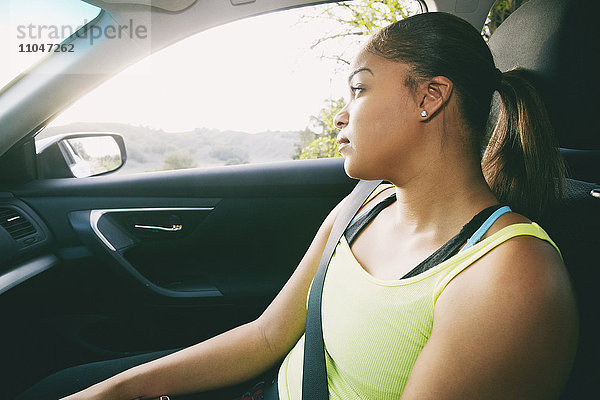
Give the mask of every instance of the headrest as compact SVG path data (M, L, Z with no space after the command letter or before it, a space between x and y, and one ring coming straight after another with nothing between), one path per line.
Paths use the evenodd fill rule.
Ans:
M596 0L530 0L515 11L502 23L490 38L489 45L498 68L504 72L517 66L530 70L535 82L545 101L561 147L576 149L600 149L600 56L600 43L598 39L596 18L598 13L594 11L598 6Z

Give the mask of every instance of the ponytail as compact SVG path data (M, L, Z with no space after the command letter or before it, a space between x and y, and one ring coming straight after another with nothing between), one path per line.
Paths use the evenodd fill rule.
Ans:
M498 120L482 159L482 167L486 181L500 202L509 205L515 210L533 219L541 216L548 205L562 197L565 174L565 168L546 109L535 88L527 78L524 70L514 69L502 74L498 90L501 100L501 108Z
M376 33L366 45L367 51L389 60L408 64L413 68L405 83L411 90L420 80L438 76L445 76L453 82L457 96L459 110L468 128L473 149L479 156L494 90L498 90L502 101L500 115L482 160L482 168L488 184L500 202L509 205L515 210L533 219L540 217L547 206L561 196L564 183L565 170L544 105L535 89L527 78L524 70L513 70L502 74L496 67L490 50L477 29L463 19L447 13L431 12L412 16L389 25Z

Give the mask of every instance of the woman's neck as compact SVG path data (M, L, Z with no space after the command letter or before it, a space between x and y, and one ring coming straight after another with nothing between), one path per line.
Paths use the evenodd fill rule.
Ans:
M497 200L485 181L477 160L467 161L463 159L454 161L448 160L431 165L412 178L401 183L391 182L396 185L395 223L409 234L430 231L442 233L448 229L453 232L480 211L489 206L497 204Z

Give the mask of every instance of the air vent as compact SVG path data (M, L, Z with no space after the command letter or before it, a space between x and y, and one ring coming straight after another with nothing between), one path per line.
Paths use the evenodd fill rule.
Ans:
M32 224L17 210L10 208L0 208L0 225L16 240L17 240L36 233L36 230Z

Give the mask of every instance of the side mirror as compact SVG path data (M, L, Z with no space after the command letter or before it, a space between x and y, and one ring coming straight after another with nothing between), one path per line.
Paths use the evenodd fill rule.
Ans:
M74 177L78 178L101 175L116 171L124 165L126 160L126 151L123 139L120 135L112 133L79 133L58 135L36 141L36 148L38 168L38 177L43 178L65 178Z

